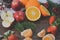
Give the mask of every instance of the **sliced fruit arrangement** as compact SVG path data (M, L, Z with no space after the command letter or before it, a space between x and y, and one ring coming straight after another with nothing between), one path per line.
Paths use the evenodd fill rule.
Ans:
M37 35L37 36L41 38L41 37L45 36L46 32L46 30L44 29L40 31Z
M55 40L55 36L51 34L48 34L41 39L43 40Z
M32 6L26 9L26 16L28 20L33 21L37 21L41 16L41 14L38 8L34 6Z
M9 28L11 25L13 21L14 23L14 19L13 14L8 11L7 12L3 11L2 10L1 17L2 21L3 19L2 24L2 26L6 28Z
M40 7L41 12L43 16L50 16L50 11L49 13L48 9L46 9L42 4Z

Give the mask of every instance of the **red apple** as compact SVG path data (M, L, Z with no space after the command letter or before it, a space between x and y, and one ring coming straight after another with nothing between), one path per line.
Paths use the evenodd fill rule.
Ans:
M15 18L17 22L25 20L24 19L24 12L20 11L16 11L14 14L14 18Z
M17 10L21 10L19 9L24 8L24 5L18 0L13 0L11 6L11 8L15 10L16 11Z
M19 6L19 1L17 0L13 0L11 5L12 9L17 10Z

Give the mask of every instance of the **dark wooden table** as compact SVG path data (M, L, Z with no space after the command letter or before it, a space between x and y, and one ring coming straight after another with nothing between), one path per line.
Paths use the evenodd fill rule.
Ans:
M49 26L48 19L49 21L49 17L42 17L38 20L40 21L33 22L37 25L37 28L34 30L35 32L32 37L33 40L41 40L41 38L38 38L36 35L40 30L45 29ZM2 21L0 17L0 34L2 34L7 31L10 30L16 31L15 32L16 36L20 37L19 38L19 40L23 40L23 37L20 36L20 32L15 29L14 28L10 29L3 28L1 24L3 23L1 23ZM58 27L58 29L56 33L56 40L60 40L60 27ZM56 14L57 19L59 16L60 18L60 13Z

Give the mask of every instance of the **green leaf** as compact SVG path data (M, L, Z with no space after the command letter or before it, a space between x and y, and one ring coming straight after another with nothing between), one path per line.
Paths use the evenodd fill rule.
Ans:
M25 26L23 27L27 29L30 28L33 30L37 27L36 26L34 23L30 22L23 22L22 25Z
M4 38L9 38L7 37L11 34L11 30L8 30L8 31L4 33Z
M19 23L17 23L14 25L17 30L19 31L23 31L24 29L24 27Z
M21 23L17 23L13 26L19 31L24 31L22 30L27 29L31 28L33 31L36 27L36 25L34 23L30 22L23 22Z

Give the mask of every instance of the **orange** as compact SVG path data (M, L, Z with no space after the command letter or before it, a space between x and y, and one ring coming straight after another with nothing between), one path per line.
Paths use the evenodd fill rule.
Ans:
M37 7L33 6L32 6L26 9L26 16L28 20L32 21L36 21L40 18L41 14L39 9Z
M20 0L20 2L24 4L25 6L29 0Z
M32 31L31 29L28 29L24 30L22 33L21 31L21 36L26 37L24 38L28 37L32 37L33 32Z
M42 4L40 7L40 10L43 16L50 16L50 14L48 10L49 9L46 9Z
M55 36L52 34L48 34L41 39L43 40L55 40Z
M33 6L35 6L39 8L40 7L40 3L36 0L29 0L25 6L27 8Z
M33 39L28 37L23 40L31 40Z
M41 38L45 36L46 32L46 30L44 29L40 31L37 35L37 36Z

